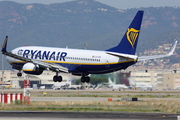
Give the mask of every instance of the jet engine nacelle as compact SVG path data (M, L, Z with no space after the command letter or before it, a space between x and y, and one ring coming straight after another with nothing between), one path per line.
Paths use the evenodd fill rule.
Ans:
M36 75L38 75L42 74L42 73L44 69L41 68L36 66L35 64L31 63L26 63L24 64L22 69L24 73Z

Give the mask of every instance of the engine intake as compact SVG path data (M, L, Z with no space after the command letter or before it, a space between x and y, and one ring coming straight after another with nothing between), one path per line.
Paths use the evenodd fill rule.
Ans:
M41 68L36 66L35 64L31 63L26 63L24 64L22 69L24 73L36 75L38 75L43 74L41 73L45 70Z

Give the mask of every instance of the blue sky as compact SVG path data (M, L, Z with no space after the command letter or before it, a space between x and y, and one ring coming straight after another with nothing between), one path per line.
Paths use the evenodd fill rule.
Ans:
M162 7L167 6L176 7L180 7L180 0L95 0L105 4L109 5L113 7L115 7L119 9L138 8L141 7L157 7L164 6ZM1 1L14 1L20 3L41 3L45 4L58 3L70 1L74 1L72 0L0 0Z

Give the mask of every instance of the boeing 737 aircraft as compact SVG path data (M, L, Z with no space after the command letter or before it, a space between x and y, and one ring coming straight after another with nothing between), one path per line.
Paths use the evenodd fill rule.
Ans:
M73 75L83 76L81 78L81 82L89 82L90 80L89 74L100 74L112 72L127 68L132 65L139 61L152 59L171 56L175 49L177 42L176 41L168 54L164 55L149 56L139 57L135 55L136 51L136 48L140 31L141 24L143 16L143 11L138 11L132 22L127 30L124 35L124 36L118 45L104 51L86 50L77 49L59 48L50 47L32 46L25 46L16 48L10 52L6 51L8 37L5 38L4 43L2 47L2 54L7 56L7 60L12 66L12 68L19 70L17 76L22 76L21 70L22 71L28 74L39 75L45 70L50 70L56 72L56 74L53 78L53 82L62 82L62 77L58 75L60 72L69 73Z

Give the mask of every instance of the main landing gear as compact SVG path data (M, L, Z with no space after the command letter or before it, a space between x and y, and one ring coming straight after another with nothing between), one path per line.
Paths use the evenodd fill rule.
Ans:
M17 74L18 77L21 77L22 75L21 71L20 70Z
M81 81L82 83L86 83L84 82L89 83L90 81L90 77L83 75L82 74Z
M56 82L62 82L62 76L58 76L58 73L55 73L57 74L53 77L53 81Z

